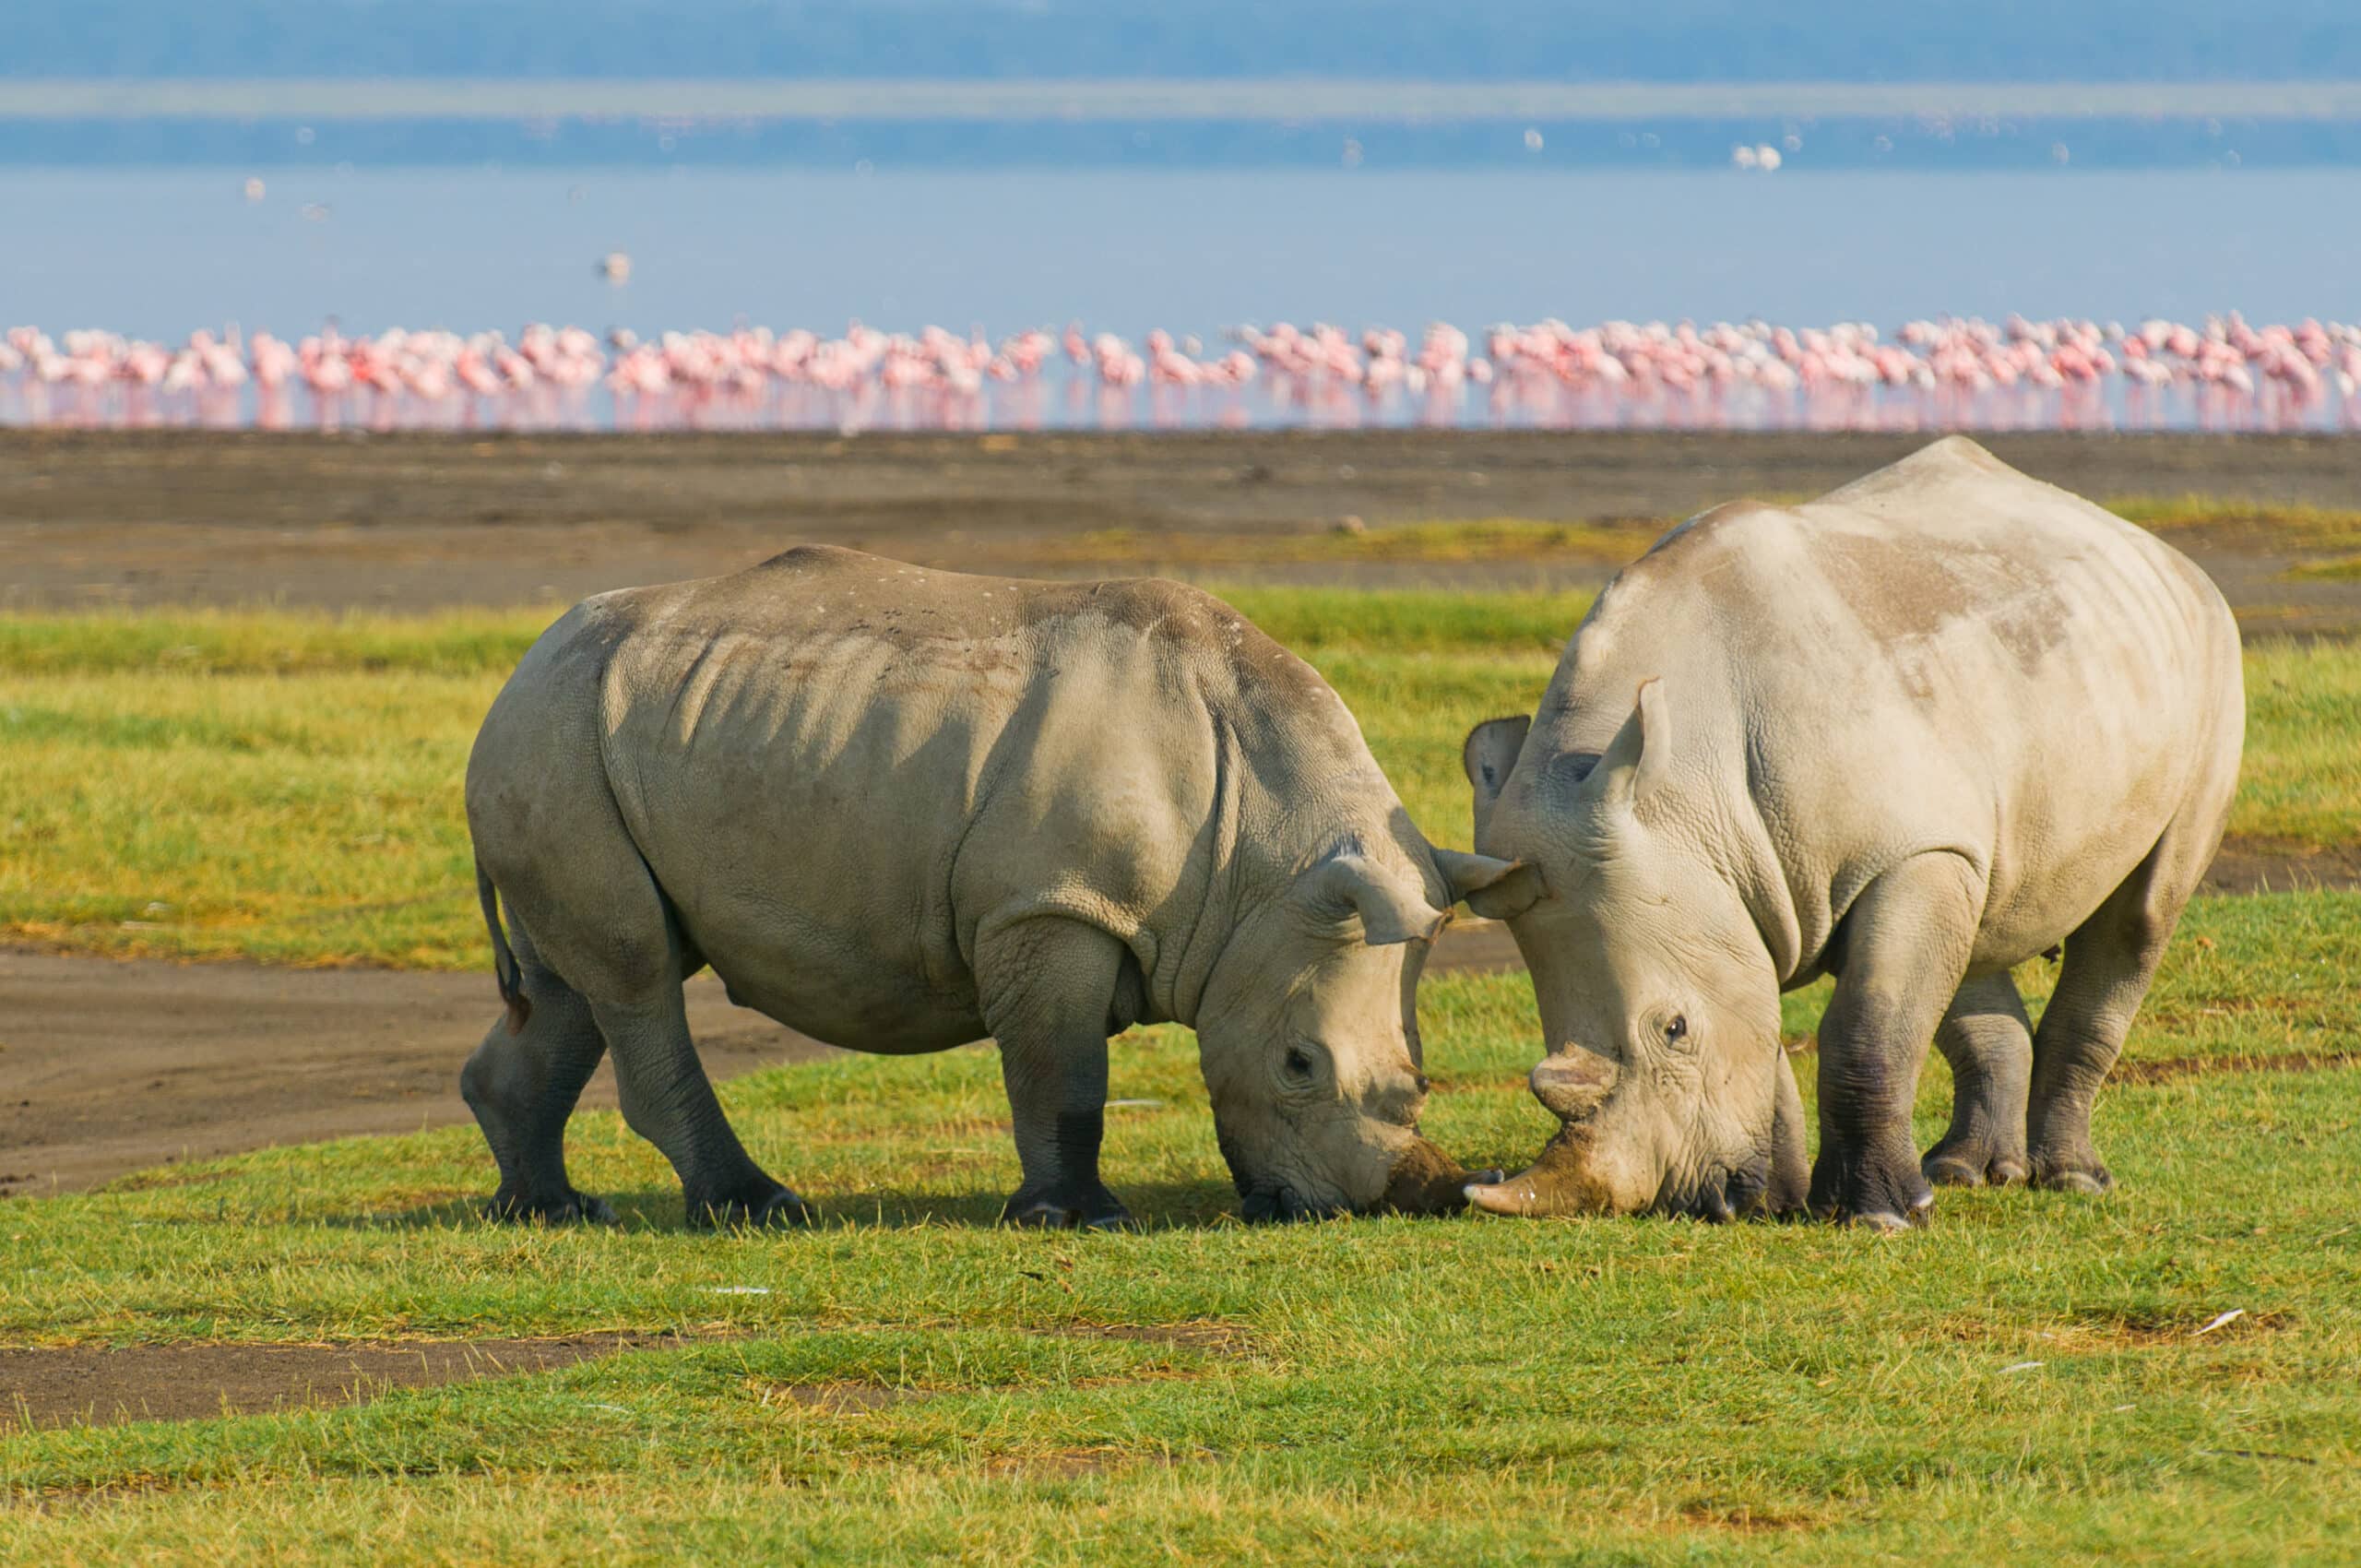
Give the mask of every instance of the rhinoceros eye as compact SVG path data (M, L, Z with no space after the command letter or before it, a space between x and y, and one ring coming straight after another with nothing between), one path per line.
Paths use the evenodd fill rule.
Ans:
M1667 1044L1677 1047L1682 1046L1689 1037L1689 1028L1684 1016L1676 1015L1665 1027L1665 1036Z
M1310 1055L1299 1047L1290 1046L1287 1051L1284 1060L1285 1070L1290 1078L1299 1082L1309 1082L1313 1075L1313 1063Z

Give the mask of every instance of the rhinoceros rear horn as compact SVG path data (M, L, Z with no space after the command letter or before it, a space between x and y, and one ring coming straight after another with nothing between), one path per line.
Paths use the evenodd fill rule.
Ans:
M1619 1075L1619 1064L1598 1054L1580 1049L1567 1049L1552 1054L1535 1066L1529 1076L1529 1086L1536 1098L1563 1123L1577 1123L1588 1117L1606 1100Z

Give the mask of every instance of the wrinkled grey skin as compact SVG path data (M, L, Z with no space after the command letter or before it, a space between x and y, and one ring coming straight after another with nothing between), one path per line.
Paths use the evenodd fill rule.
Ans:
M1509 868L1430 848L1410 822L1343 706L1317 675L1208 594L1167 582L1037 583L936 573L841 549L799 549L731 576L596 596L564 616L528 652L486 718L468 770L467 808L507 1019L487 1033L461 1083L501 1167L495 1213L552 1219L607 1214L567 1181L561 1145L567 1117L602 1051L612 1049L625 1119L668 1156L682 1181L692 1222L796 1220L805 1206L751 1160L720 1111L684 1025L682 981L710 964L738 1003L843 1048L890 1053L937 1051L989 1034L999 1039L1024 1178L1006 1216L1025 1224L1109 1226L1128 1217L1098 1175L1109 1038L1135 1024L1172 1020L1196 1028L1220 1140L1250 1217L1463 1206L1465 1175L1415 1133L1425 1092L1411 1004L1418 966L1453 901Z
M2179 915L2217 849L2235 786L2244 731L2238 631L2220 595L2193 564L2142 531L1953 437L1806 505L1725 505L1683 524L1615 580L1574 635L1534 718L1492 721L1468 738L1479 849L1526 864L1473 904L1507 919L1533 972L1548 1051L1532 1085L1565 1126L1530 1172L1470 1191L1478 1206L1507 1212L1673 1212L1714 1217L1797 1207L1891 1229L1925 1217L1935 1182L2019 1182L2096 1193L2112 1182L2091 1140L2090 1112ZM1820 1033L1821 1151L1806 1187L1799 1102L1778 1041L1778 994L1825 974L1838 980ZM1958 1085L1951 1132L1921 1159L1910 1142L1910 1109L1929 1036L1949 1058ZM2063 968L2037 1034L2030 1034L2010 967L2063 944Z

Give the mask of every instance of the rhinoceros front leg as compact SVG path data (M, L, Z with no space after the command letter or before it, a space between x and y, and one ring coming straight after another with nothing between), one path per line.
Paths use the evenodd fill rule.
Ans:
M1109 1078L1108 1037L1132 1021L1114 1016L1125 948L1106 932L1061 917L1019 919L979 934L975 961L985 1017L1000 1047L1022 1175L1021 1184L1003 1211L1005 1223L1050 1228L1116 1228L1131 1222L1129 1211L1100 1180L1099 1163Z
M613 1210L600 1199L579 1193L570 1182L564 1161L564 1135L571 1113L606 1048L586 1001L561 979L540 964L523 927L516 927L514 944L530 1011L522 1033L510 1034L505 1017L494 1022L461 1072L461 1090L497 1160L501 1182L486 1211L495 1218L558 1223L580 1219L611 1221Z
M1889 1229L1924 1221L1933 1202L1912 1136L1911 1113L1927 1045L1960 986L1973 945L1982 890L1975 870L1960 856L1938 851L1914 857L1869 883L1843 919L1831 967L1840 978L1820 1029L1819 1099L1822 1138L1810 1185L1810 1207L1818 1215Z
M1950 1130L1922 1160L1922 1170L1931 1183L1971 1186L2021 1182L2029 1175L2025 1129L2032 1056L2031 1025L2012 977L2005 971L1971 980L1962 986L1937 1030L1936 1042L1951 1065L1955 1088Z
M592 1014L612 1053L622 1109L628 1125L663 1151L682 1182L688 1223L694 1227L732 1224L800 1224L810 1213L799 1196L766 1174L748 1155L725 1117L695 1051L687 1025L680 978L675 974L658 987L654 994L626 1004L592 1003Z

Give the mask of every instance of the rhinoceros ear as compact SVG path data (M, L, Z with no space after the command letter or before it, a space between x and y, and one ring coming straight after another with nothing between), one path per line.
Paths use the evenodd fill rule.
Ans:
M1431 851L1437 866L1444 879L1453 903L1463 902L1494 886L1522 869L1522 862L1501 860L1488 856L1436 848Z
M1584 796L1615 811L1627 812L1654 790L1668 774L1672 730L1661 680L1652 676L1639 684L1634 709L1597 764L1580 787Z
M1470 893L1465 900L1471 911L1482 918L1501 921L1513 920L1534 905L1548 891L1536 867L1524 861L1511 862L1507 873L1497 882Z
M1299 890L1318 920L1339 926L1358 918L1363 938L1370 945L1381 946L1434 938L1447 919L1446 913L1431 907L1422 885L1393 873L1354 849L1335 853L1304 874Z
M1532 720L1528 715L1490 719L1472 730L1463 746L1463 766L1474 791L1474 813L1477 830L1480 836L1492 807L1516 761Z

